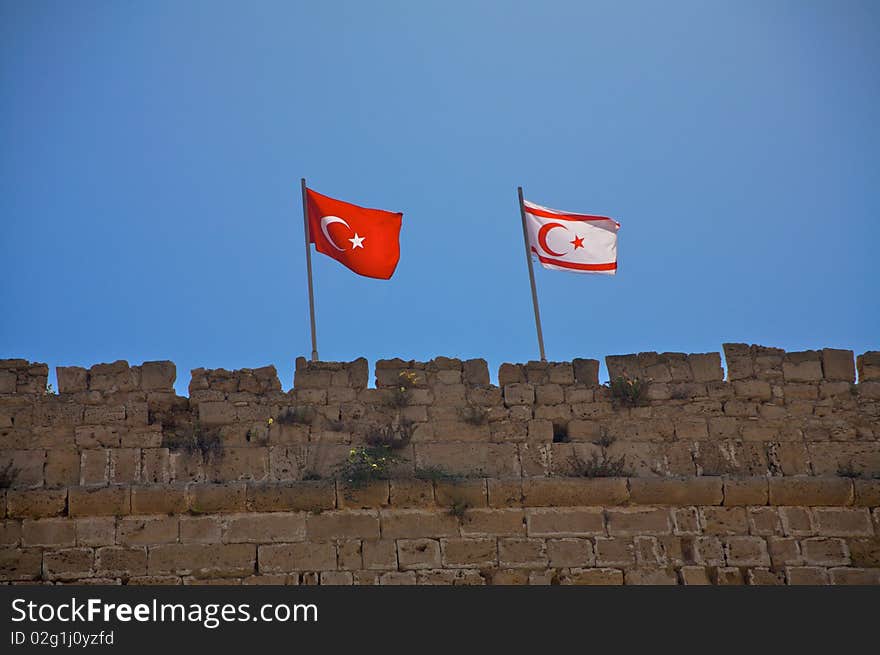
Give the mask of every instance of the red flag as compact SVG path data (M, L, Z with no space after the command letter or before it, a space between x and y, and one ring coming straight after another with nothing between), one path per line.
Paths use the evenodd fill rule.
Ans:
M335 259L356 273L372 278L389 279L394 272L400 257L399 238L403 214L362 207L325 196L307 188L307 201L310 242L315 244L316 250Z

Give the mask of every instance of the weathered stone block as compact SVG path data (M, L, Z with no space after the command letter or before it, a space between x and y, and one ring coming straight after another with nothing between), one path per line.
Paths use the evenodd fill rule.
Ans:
M44 485L44 473L46 457L45 451L41 449L33 450L10 450L0 454L0 471L9 466L14 473L10 482L10 486L20 489L33 489Z
M766 505L769 497L769 484L766 477L752 477L754 478L724 479L724 494L723 505L727 506Z
M420 510L393 509L381 511L381 533L383 538L410 538L459 536L459 521L445 510L432 511Z
M821 351L823 377L827 380L837 380L849 382L855 382L855 375L854 356L853 351L849 350L835 349L826 348Z
M539 405L556 405L565 402L565 396L563 387L557 384L545 384L537 385L534 390L536 401Z
M587 539L564 538L560 539L548 539L546 543L549 567L581 567L592 566L595 562L595 556L591 542Z
M94 554L91 548L72 548L43 553L43 573L50 580L74 580L91 577L94 573Z
M161 517L128 517L119 520L117 528L117 543L124 545L145 545L167 543L173 543L178 541L178 518L173 516L165 516Z
M363 556L363 561L365 569L378 570L396 570L398 567L396 542L392 539L382 539L380 540L366 540L362 542Z
M16 393L17 387L17 381L18 377L14 371L0 370L0 393L5 394L11 394Z
M686 566L681 568L679 572L681 577L682 584L695 586L702 585L711 585L711 584L706 567L700 566Z
M499 565L506 568L522 568L543 567L547 565L547 559L545 543L542 539L517 538L500 538L498 544Z
M462 366L463 370L463 375L465 383L472 386L478 386L489 385L490 381L488 367L486 360L482 359L470 359L463 362Z
M724 541L725 560L729 566L770 566L770 558L764 538L750 536L729 536Z
M359 487L353 487L337 480L337 506L341 509L373 509L389 505L390 487L388 480L377 480Z
M336 570L337 562L335 546L331 543L321 543L303 542L299 543L260 546L258 555L259 569L260 573L273 573L293 571L307 571Z
M439 467L452 474L500 477L512 477L520 475L519 460L515 444L435 442L437 443L415 443L415 464L417 469L424 469L432 467Z
M433 483L429 480L423 480L415 478L407 479L392 480L390 483L390 504L395 507L402 508L423 508L433 506L434 502L434 496Z
M176 367L174 363L170 361L150 361L142 363L140 370L141 388L145 390L166 391L173 391L174 385L176 378Z
M433 422L433 439L439 441L489 441L490 437L490 430L489 425L485 423L476 425L459 420L437 420Z
M432 569L441 567L440 542L434 539L401 539L397 541L398 562L401 569Z
M751 534L767 536L782 535L783 531L777 508L767 507L751 507L747 509Z
M137 482L140 476L141 450L134 448L110 449L107 477L110 484L131 484Z
M869 351L862 354L857 357L857 367L859 382L861 383L874 380L880 380L880 351Z
M462 479L450 481L439 480L434 483L434 492L436 505L448 508L454 504L465 504L469 508L487 507L487 487L485 479Z
M615 537L607 538L598 536L595 540L596 562L597 566L631 566L635 564L635 557L633 539Z
M644 585L659 586L678 585L678 578L674 570L670 568L655 568L643 569L629 569L624 572L626 585Z
M249 483L247 487L248 508L254 511L321 511L335 508L336 500L335 485L332 480L320 480L316 481L308 481L273 483Z
M219 515L212 516L181 516L179 520L179 538L181 543L220 543L223 530L223 523Z
M75 536L75 523L69 519L51 519L29 520L22 521L20 532L22 546L26 547L31 546L74 546L76 541Z
M245 510L247 489L244 483L237 482L222 484L192 484L187 487L187 493L188 505L190 512L198 514L224 512L236 512Z
M829 581L826 569L819 567L788 567L786 570L786 578L789 585L827 585Z
M81 516L97 516L126 515L130 513L130 487L80 488L70 488L68 498L68 507L69 515L74 517Z
M353 540L339 541L337 544L337 565L340 570L359 570L363 568L362 547L360 540Z
M748 379L749 380L738 380L733 382L734 390L737 397L759 400L764 400L768 401L772 399L772 391L769 383L765 381Z
M848 539L847 541L853 566L862 567L880 568L880 537L872 537L868 538L860 538Z
M86 369L81 367L72 366L68 367L56 367L56 375L58 386L58 391L60 394L82 392L86 391L88 386L88 373Z
M778 510L782 524L784 533L788 536L803 536L815 534L815 529L809 509L802 507L779 507Z
M80 484L84 486L103 486L108 483L109 465L109 451L105 449L99 450L81 450L80 478Z
M164 484L170 482L170 457L168 448L144 448L141 454L141 478L143 482L154 484Z
M631 502L639 504L652 505L720 505L723 498L723 488L722 477L698 477L689 479L637 478L630 479L629 484Z
M817 351L805 351L788 353L784 357L782 368L784 377L786 382L819 382L822 378L822 369L820 355Z
M188 506L184 486L166 486L148 486L132 487L131 494L132 514L177 514L185 512Z
M53 450L46 451L46 460L44 472L46 486L51 488L64 486L77 485L80 479L80 452L74 449Z
M803 564L803 559L798 541L792 538L769 537L767 540L768 550L771 560L772 566L779 568L785 566L798 566Z
M309 541L320 541L336 539L378 539L380 535L379 524L379 516L376 511L364 510L347 510L335 512L324 512L317 514L309 514L306 519L306 533Z
M167 544L150 547L148 554L148 572L152 575L164 573L173 573L179 575L190 575L199 578L238 577L253 574L256 562L256 547L251 544ZM335 549L333 549L333 567L327 568L335 568ZM275 546L263 546L261 550L275 548Z
M262 543L303 541L306 537L306 516L302 513L278 513L230 515L226 519L224 539L227 543Z
M224 401L212 401L208 402L202 402L198 404L199 416L199 420L201 425L209 427L230 424L236 421L236 408L232 403Z
M523 484L521 479L488 479L487 484L490 507L515 507L524 505Z
M818 534L822 536L871 536L874 532L869 511L865 508L816 507L813 512Z
M742 507L703 507L699 510L702 528L705 534L723 535L748 534L748 524L746 510Z
M517 364L504 363L500 365L498 377L499 381L499 386L503 388L508 384L521 383L526 381L524 369Z
M527 531L529 535L534 537L543 536L577 536L600 535L606 534L604 515L602 508L582 507L575 508L557 508L535 509L527 511Z
M687 359L694 381L699 382L704 382L719 381L723 380L723 371L721 367L721 362L720 353L714 353L690 354L687 355Z
M622 570L610 568L591 568L587 569L577 568L572 568L567 574L562 576L560 583L566 585L596 585L603 586L622 585L624 582L624 575Z
M628 536L640 534L667 534L671 533L670 513L668 509L654 508L617 508L607 510L608 532L611 536Z
M708 424L706 419L698 418L691 418L687 419L674 421L675 437L678 440L688 441L699 440L704 440L709 438Z
M829 570L832 585L880 585L880 569L876 568L834 568Z
M577 383L593 387L598 386L599 361L594 359L575 358L572 363L574 378Z
M98 548L95 552L95 571L96 575L108 577L129 577L147 575L147 552L145 548L129 548L113 546Z
M534 385L526 383L514 383L504 385L504 403L509 406L514 405L532 405L535 401L535 394Z
M382 574L379 579L379 585L413 585L417 583L416 571L411 571L401 572L393 571Z
M805 562L809 565L834 566L845 566L850 564L850 559L845 540L836 538L817 537L803 540L800 545L802 550Z
M537 442L550 443L554 438L554 421L542 416L540 411L541 407L536 407L536 418L528 421L527 426L527 440L531 442ZM568 418L564 418L557 421L564 425ZM565 407L563 406L553 406L553 408L558 407Z
M676 535L688 535L699 534L701 530L699 515L696 507L672 508L673 532Z
M630 496L626 478L529 478L522 481L522 502L525 506L534 507L596 506L620 505L628 501Z
M42 559L42 550L38 548L23 549L18 547L1 547L0 552L0 580L10 581L39 579L41 575Z
M782 478L769 478L770 505L778 505L843 506L853 504L853 485L849 479L830 478L784 477Z
M854 490L855 494L854 505L869 507L880 507L880 479L875 480L854 480Z
M719 567L715 572L715 584L722 586L736 586L745 584L745 578L743 574L743 569L736 567Z
M106 517L94 517L82 518L74 520L77 546L98 546L111 545L115 543L116 527L116 517L108 516Z
M520 509L468 509L461 523L461 535L466 536L507 536L526 535L525 513Z
M138 387L138 372L131 369L127 361L119 360L112 363L95 365L90 368L88 374L89 390L109 393L114 393L120 391L132 391Z

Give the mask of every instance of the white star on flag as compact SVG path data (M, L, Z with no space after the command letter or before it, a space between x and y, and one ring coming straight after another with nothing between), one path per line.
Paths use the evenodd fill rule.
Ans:
M352 243L352 250L359 248L364 249L363 242L366 237L360 237L355 231L354 238L347 239Z

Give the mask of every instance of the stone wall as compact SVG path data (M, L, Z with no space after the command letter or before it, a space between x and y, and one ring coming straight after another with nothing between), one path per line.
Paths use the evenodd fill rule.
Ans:
M373 389L367 362L296 362L293 390L283 393L275 368L193 370L188 398L175 395L176 368L170 361L57 368L58 393L46 393L47 365L0 359L0 581L13 582L336 584L635 583L797 584L880 583L880 354L829 349L794 353L753 345L725 344L726 381L719 354L644 353L605 358L611 378L643 381L641 396L625 398L598 383L598 360L501 365L495 387L484 360L377 361ZM382 430L396 434L397 458L389 478L357 487L340 478L339 467L353 450L373 442Z

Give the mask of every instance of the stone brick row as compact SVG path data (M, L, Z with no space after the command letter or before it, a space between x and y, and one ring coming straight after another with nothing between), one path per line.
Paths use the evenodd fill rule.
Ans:
M603 455L613 460L622 459L629 474L643 478L739 476L835 476L844 474L869 480L880 467L880 441L858 442L752 442L733 439L720 441L681 441L662 443L618 440L605 449L592 443L552 443L548 440L518 443L418 442L399 452L400 462L395 469L396 477L412 476L420 470L437 470L451 476L523 477L572 475L577 466ZM209 481L297 481L307 474L334 477L353 446L329 442L283 445L226 447L217 455L188 454L163 448L67 448L0 451L0 469L7 462L17 470L13 488L28 488ZM138 432L138 439L158 443L162 436L156 432ZM548 421L546 429L552 433L553 427Z
M706 537L690 540L661 536L558 538L509 537L487 538L447 537L325 542L204 544L166 544L88 547L0 549L0 579L7 581L41 579L49 581L98 581L120 577L128 581L147 576L174 576L227 579L248 576L268 576L264 583L290 583L284 576L314 573L321 584L351 584L360 571L372 571L376 576L427 570L454 581L469 571L478 571L488 581L496 583L563 583L565 575L585 576L579 583L612 584L611 569L635 583L674 584L809 584L880 584L880 570L873 560L864 560L845 540L833 538L811 538L785 543L779 539L748 536ZM348 574L320 577L329 571L344 572Z
M230 512L313 511L391 507L449 507L455 504L470 507L541 507L623 505L688 505L855 506L870 507L880 505L880 480L805 477L747 478L702 477L681 479L611 478L480 478L436 481L408 478L378 481L362 488L352 488L335 480L295 481L272 483L242 482L131 486L77 487L50 489L9 489L4 492L3 513L12 518L33 518L65 515L84 516L193 512L197 513Z

